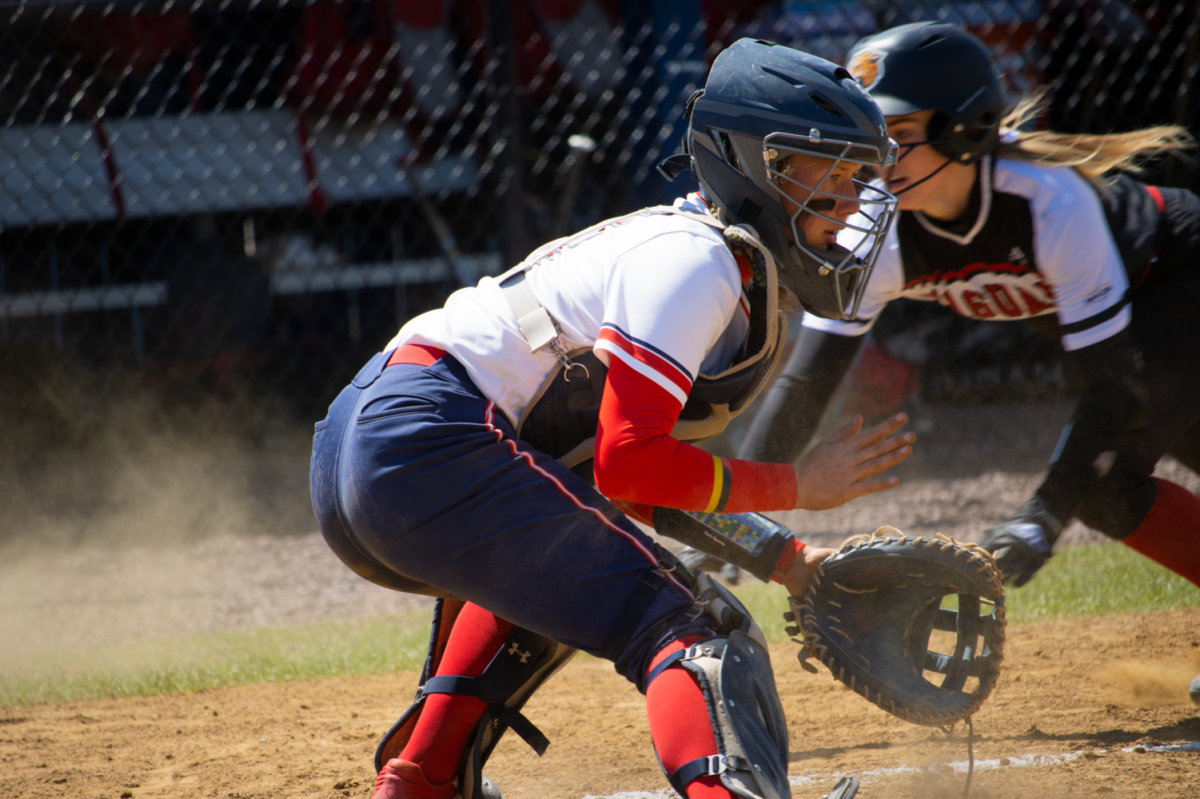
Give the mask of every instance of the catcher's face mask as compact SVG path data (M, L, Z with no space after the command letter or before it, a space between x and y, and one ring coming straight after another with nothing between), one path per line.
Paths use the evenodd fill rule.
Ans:
M884 153L872 147L834 139L823 139L815 128L805 138L777 132L764 138L764 160L768 177L777 188L787 221L792 257L809 273L828 280L834 294L834 302L844 319L855 318L872 271L897 208L896 197L869 181L896 162L896 145L890 142Z

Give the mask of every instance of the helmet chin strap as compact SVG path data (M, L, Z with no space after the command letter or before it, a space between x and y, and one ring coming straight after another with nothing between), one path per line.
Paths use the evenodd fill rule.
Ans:
M821 257L816 249L811 247L801 247L793 243L789 247L789 251L794 261L804 266L813 266L819 270L824 267L833 268L833 264L845 260L847 255L853 255L847 248L835 243L823 251L833 256L829 258ZM855 256L856 261L862 261Z
M925 182L933 178L949 165L955 162L951 159L947 158L945 162L927 175L902 189L894 192L894 195L898 197L904 193L921 185ZM897 163L903 160L915 147L925 145L932 145L946 143L947 139L936 139L899 145L900 148L904 149L904 153L897 158Z

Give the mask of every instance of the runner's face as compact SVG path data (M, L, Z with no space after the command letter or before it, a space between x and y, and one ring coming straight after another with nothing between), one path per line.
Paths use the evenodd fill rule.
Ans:
M839 161L830 169L831 160L792 155L781 171L793 180L782 180L781 190L784 207L789 216L794 215L801 205L817 213L802 213L796 221L797 231L804 236L808 247L817 250L825 250L835 243L837 232L843 228L846 219L858 211L859 205L853 179L860 167L854 163ZM813 195L810 187L836 196Z
M923 210L932 198L939 193L941 183L947 176L945 169L907 192L903 189L932 174L946 163L947 157L937 152L930 143L910 146L927 140L927 126L935 111L927 110L908 115L886 117L889 135L899 146L898 160L895 165L884 172L888 191L897 196L900 210Z

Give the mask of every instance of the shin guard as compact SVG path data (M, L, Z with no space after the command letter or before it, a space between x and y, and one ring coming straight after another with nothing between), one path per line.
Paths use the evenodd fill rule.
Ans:
M479 677L435 676L456 618L463 605L460 601L438 599L436 604L429 651L413 704L384 735L376 750L375 763L377 772L391 759L399 756L412 735L428 695L441 693L479 697L487 705L462 759L459 780L459 795L464 799L485 799L482 768L504 732L511 728L541 756L550 742L520 711L535 691L568 662L576 650L520 627L514 628L495 657Z
M703 694L718 751L683 764L666 775L672 786L681 796L687 796L687 786L698 778L716 776L730 793L746 799L785 799L791 795L787 774L788 749L786 720L778 697L768 654L761 644L743 633L735 631L728 635L707 639L672 653L658 663L648 676L648 684L670 667L678 665L690 672Z
M707 575L699 574L697 578L697 596L718 635L676 651L659 661L647 676L647 687L665 670L677 664L691 673L704 697L717 751L684 764L666 775L673 788L684 797L688 784L701 777L718 776L723 786L734 795L748 799L784 799L791 796L787 775L787 723L778 697L764 635L748 611L733 594Z

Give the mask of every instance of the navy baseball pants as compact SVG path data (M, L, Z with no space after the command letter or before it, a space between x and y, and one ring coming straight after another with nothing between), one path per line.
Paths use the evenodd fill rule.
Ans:
M684 635L709 634L706 619L683 581L659 565L665 553L586 482L548 456L517 440L509 421L476 388L463 365L447 354L429 366L387 363L389 352L371 360L331 405L327 418L316 426L310 479L314 509L326 540L347 565L371 581L402 591L460 598L474 603L502 618L574 648L614 661L618 670L641 689L651 657L665 644Z

